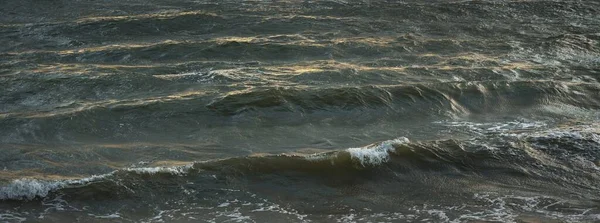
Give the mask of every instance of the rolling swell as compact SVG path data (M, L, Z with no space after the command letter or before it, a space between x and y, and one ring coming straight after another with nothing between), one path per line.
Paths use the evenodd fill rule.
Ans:
M597 182L600 178L598 174L600 139L595 126L582 126L576 129L554 129L541 132L514 133L509 130L490 138L475 138L467 140L445 140L422 142L412 142L403 137L373 144L365 147L305 155L282 154L241 157L192 163L181 166L128 168L80 179L51 180L31 179L18 179L0 188L0 200L28 200L63 194L72 199L91 199L105 197L120 199L177 187L178 184L203 183L225 187L237 186L256 183L260 179L286 179L296 181L312 181L335 188L372 181L401 179L415 183L421 181L420 177L435 178L450 175L473 178L477 181L484 179L501 187L511 187L511 183L528 184L543 187L562 187L561 191L567 193L575 193L574 189L581 190L597 190L600 186Z
M528 1L498 0L470 1L356 1L324 0L320 1L160 0L53 1L7 0L0 9L0 143L0 221L89 222L105 221L140 222L431 222L595 222L600 220L598 172L600 139L598 135L600 38L598 29L600 6L597 1L542 0Z
M178 111L188 113L211 113L227 116L253 111L272 112L293 112L308 113L321 110L330 111L339 111L361 109L389 109L398 112L433 114L443 111L448 111L458 115L462 114L492 112L500 106L503 110L520 109L557 103L577 106L586 109L596 109L598 102L598 89L595 84L579 82L539 81L486 81L482 82L450 82L429 84L379 85L344 87L259 87L246 89L240 88L236 92L223 95L215 94L219 89L198 91L168 92L156 97L138 98L123 99L117 100L109 98L90 103L86 97L65 99L56 98L56 105L39 111L15 112L24 108L6 107L5 117L26 118L50 117L67 114L72 115L83 112L118 113L124 111L134 111L142 107L145 111L152 111L159 115L162 110L167 109L172 113ZM53 96L40 94L29 100L40 101ZM151 86L144 86L140 90L154 89ZM97 91L106 91L100 84ZM51 91L61 91L62 85ZM90 93L90 98L96 95ZM155 84L162 84L160 80Z
M499 107L518 108L554 103L574 104L588 108L596 108L597 102L596 86L592 84L572 84L548 81L521 81L515 82L500 81L496 82L482 82L423 84L388 86L366 86L334 88L283 88L258 89L242 93L226 95L210 103L207 107L224 115L233 115L248 111L272 108L276 111L302 111L309 112L322 109L326 110L335 109L343 110L377 108L387 107L400 112L409 109L413 112L426 112L451 111L455 113L479 113L488 112Z
M195 90L163 94L155 97L123 99L119 100L110 99L88 102L58 101L56 105L47 104L45 109L22 112L8 112L0 122L7 127L0 131L5 131L4 137L0 138L7 142L33 141L56 139L62 137L51 132L69 132L90 138L100 136L116 138L149 138L159 131L156 126L166 129L196 131L198 122L202 121L207 126L271 125L275 124L292 126L307 122L318 123L326 119L330 123L343 126L371 123L383 118L397 122L404 122L418 119L423 120L435 120L504 113L510 113L527 115L528 111L544 110L546 106L572 106L581 109L597 109L599 102L597 85L585 83L575 83L552 81L490 81L488 82L451 82L431 84L413 84L382 86L331 87L327 88L309 87L287 87L269 88L261 87L246 89L224 95L217 93L218 89L210 90ZM95 122L100 122L106 126L129 126L129 128L116 130L122 134L114 135L115 131L96 128ZM558 111L558 117L577 118L567 111ZM52 95L37 95L35 102ZM57 129L42 134L39 129ZM130 117L144 117L144 123Z

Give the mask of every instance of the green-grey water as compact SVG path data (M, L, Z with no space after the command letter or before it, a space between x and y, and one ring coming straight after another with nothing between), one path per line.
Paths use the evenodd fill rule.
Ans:
M600 2L568 0L394 1L346 1L180 0L74 1L6 0L0 3L0 221L16 222L600 222L600 42Z

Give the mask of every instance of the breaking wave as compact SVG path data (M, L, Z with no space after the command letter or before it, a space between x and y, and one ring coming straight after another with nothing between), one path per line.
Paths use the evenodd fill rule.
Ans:
M485 172L490 169L512 176L526 176L557 180L575 170L580 171L581 176L570 176L570 178L579 180L578 185L594 189L599 186L592 179L600 178L597 172L600 159L600 137L594 125L577 129L556 129L539 132L513 132L504 129L496 138L461 140L444 140L424 142L411 142L404 137L377 143L363 147L306 155L294 155L286 154L240 157L191 163L183 166L129 168L118 170L105 174L78 179L52 180L30 179L18 179L0 188L0 200L29 200L47 196L52 193L61 192L69 188L84 188L99 184L103 186L123 188L135 191L136 180L141 181L164 177L179 177L183 179L201 175L238 177L271 174L299 173L306 178L325 176L335 178L342 174L358 175L386 167L394 170L455 172L463 174L477 172ZM499 130L502 125L486 129L493 131ZM515 124L516 128L531 126L526 124ZM466 123L449 123L453 125L466 125Z

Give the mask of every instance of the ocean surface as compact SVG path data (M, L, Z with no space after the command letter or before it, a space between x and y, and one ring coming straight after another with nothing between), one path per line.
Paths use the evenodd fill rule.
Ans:
M391 1L299 0L52 0L4 0L0 2L0 222L560 222L600 222L600 0L406 0Z

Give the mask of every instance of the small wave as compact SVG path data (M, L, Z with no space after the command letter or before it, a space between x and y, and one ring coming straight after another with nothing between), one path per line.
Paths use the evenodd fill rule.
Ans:
M82 187L94 182L100 181L112 177L121 172L141 174L152 174L165 173L175 175L182 175L188 171L191 165L187 165L185 166L163 167L129 168L115 171L105 174L78 179L56 180L49 180L31 179L27 178L14 180L9 184L0 188L0 200L31 200L37 197L46 197L50 192L66 188Z
M61 180L49 181L34 179L18 179L13 181L8 185L0 188L0 200L21 200L26 199L30 200L36 197L43 197L47 196L49 192L66 187L70 187L83 186L91 182L99 180L114 174L114 172L109 173L101 175L95 175L90 177L79 179Z

